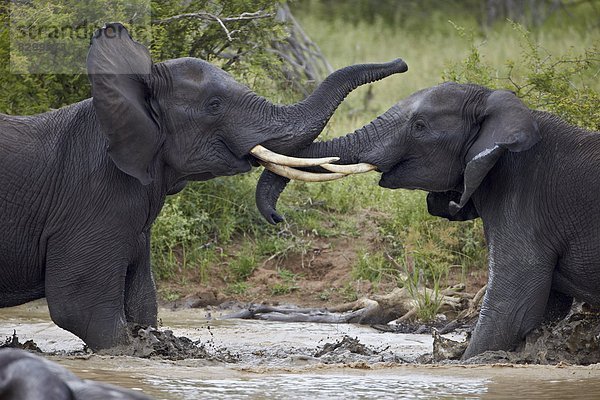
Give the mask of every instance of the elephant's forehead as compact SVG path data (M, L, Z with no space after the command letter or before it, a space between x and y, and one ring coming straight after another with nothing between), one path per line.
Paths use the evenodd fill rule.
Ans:
M435 87L427 88L415 93L407 98L401 103L401 107L407 112L411 114L418 112L420 113L430 111L432 112L455 107L460 107L462 100L461 92L453 85L440 85Z
M402 103L403 108L408 112L412 113L420 110L423 106L428 104L432 88L428 88L419 91L406 98Z
M217 67L203 60L195 58L188 57L165 61L164 63L168 68L172 77L174 86L196 87L205 82L210 82L211 85L234 85L236 82L228 73Z

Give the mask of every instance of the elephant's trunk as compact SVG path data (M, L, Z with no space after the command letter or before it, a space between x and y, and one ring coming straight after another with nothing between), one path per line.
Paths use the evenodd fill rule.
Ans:
M373 127L373 123L347 136L329 141L312 143L323 129L339 105L350 92L361 85L382 79L392 74L406 72L408 68L404 61L398 59L388 63L378 64L365 64L350 66L339 70L328 76L310 96L303 101L294 105L279 107L278 112L282 122L281 128L293 130L264 145L273 150L290 154L290 149L302 149L296 155L302 157L314 157L318 154L340 157L339 164L352 164L358 162L361 147L369 143L369 136L368 131ZM283 219L276 211L276 205L280 195L290 180L265 170L257 183L256 198L257 207L266 220L272 224L280 223Z
M303 148L316 139L340 104L351 91L364 84L375 82L393 74L405 72L408 68L405 62L399 58L391 62L378 64L362 64L345 67L333 73L326 78L308 98L294 105L282 106L279 110L281 120L287 128L289 134L268 142L267 147L272 150L289 153L291 149Z
M349 135L322 142L316 142L294 154L300 157L313 158L332 156L336 156L341 157L337 164L354 164L362 161L369 150L373 148L372 133L374 126L373 122ZM269 223L274 224L281 222L284 219L277 213L276 208L277 202L281 194L290 180L265 169L258 180L256 192L256 201L257 207L262 215Z
M359 129L352 133L345 136L339 137L326 141L319 141L315 142L296 153L295 156L306 158L316 158L320 154L340 157L340 160L335 164L352 164L359 163L364 156L364 149L370 146L371 140L368 132L370 131L373 123Z

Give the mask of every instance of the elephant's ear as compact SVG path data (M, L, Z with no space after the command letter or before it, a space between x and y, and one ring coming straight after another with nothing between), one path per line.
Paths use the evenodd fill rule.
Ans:
M145 186L152 181L149 169L150 164L162 143L157 123L152 113L150 90L148 84L152 67L152 63L148 49L133 40L123 25L112 22L96 32L92 40L87 59L88 74L92 85L93 104L101 130L109 140L108 153L118 168L124 172L136 178Z
M515 152L521 152L527 150L540 141L541 137L538 126L529 109L511 92L502 90L491 92L486 101L484 116L477 136L467 153L466 158L467 162L463 176L464 186L462 195L459 202L451 201L449 207L450 212L455 214L466 205L472 195L495 164L506 151Z
M450 212L449 205L450 203L460 201L461 193L453 191L447 191L445 192L429 192L426 199L428 212L432 215L445 218L451 221L465 221L475 219L479 217L479 215L474 205L472 200L470 200L454 214Z

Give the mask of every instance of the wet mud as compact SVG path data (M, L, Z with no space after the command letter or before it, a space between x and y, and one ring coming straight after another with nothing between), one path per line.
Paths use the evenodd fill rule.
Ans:
M585 365L600 363L600 312L584 312L580 310L571 314L564 320L548 323L532 331L515 351L489 351L465 361L459 361L467 346L468 340L454 340L441 334L444 324L438 321L431 324L407 323L397 327L373 326L377 330L388 333L432 334L432 351L409 357L396 352L383 342L379 347L361 342L360 337L344 335L335 340L318 343L316 347L288 346L283 345L269 348L253 349L244 349L214 340L208 324L205 329L210 333L208 338L193 340L185 336L175 335L172 330L135 325L131 329L131 344L98 352L99 355L114 356L126 356L170 360L200 359L222 363L256 362L264 364L287 362L338 364L364 363L369 364L384 362L404 364L409 363L426 364L439 363L490 364L501 363L554 365L558 364ZM0 347L12 347L39 353L43 352L34 339L20 340L17 330L12 335L6 338ZM468 338L472 325L457 324L456 335ZM50 354L84 355L92 353L84 347L82 350L72 351L46 352ZM266 336L271 334L268 324L263 329Z
M410 362L401 357L401 356L390 351L390 346L385 345L379 346L370 346L362 343L358 337L352 337L345 335L336 341L326 343L318 347L313 356L324 364L354 364L358 363L373 364L379 362L383 362L391 364L397 363L398 364Z
M570 314L565 319L546 323L530 332L522 343L513 351L488 351L463 362L467 364L494 364L499 363L555 365L561 364L572 365L587 365L600 363L600 312L582 312L578 311ZM424 363L443 362L449 360L460 360L468 344L468 339L464 341L455 341L444 337L434 330L432 334L433 338L433 352L419 357L416 362Z
M199 359L232 363L236 363L239 359L227 349L215 345L211 340L204 342L197 340L193 340L185 336L176 336L172 330L161 330L146 326L136 325L131 328L131 344L111 349L99 351L100 355L122 356L128 356L146 358L156 358L170 360Z
M26 350L35 353L43 353L36 343L31 339L28 340L22 343L21 343L15 329L12 335L6 338L4 342L0 345L0 349L5 348L13 348L17 349Z
M578 313L572 314L563 320L546 324L532 331L516 351L511 352L501 351L490 351L472 358L467 362L480 364L487 363L497 363L501 362L519 364L548 364L553 365L558 364L587 365L600 363L600 313Z
M312 324L314 328L323 328L324 332L329 333L325 338L308 344L307 338L321 335L318 329L306 330L306 324L252 321L250 329L251 333L250 342L244 337L239 344L220 333L216 338L211 331L213 329L209 323L199 331L204 334L202 338L193 340L186 336L175 335L171 329L164 330L137 325L131 328L131 344L94 352L84 346L75 350L57 350L43 351L35 341L35 337L22 342L17 331L4 342L0 347L12 347L52 356L87 358L94 356L120 357L120 356L172 361L185 360L204 360L213 365L221 363L272 367L286 365L372 365L377 363L404 364L412 362L427 348L429 341L426 337L423 342L405 343L402 338L394 348L382 340L378 346L365 342L364 332L371 328L342 324L348 334L331 336L331 328L329 324ZM279 341L271 328L278 325L284 325L281 333L283 340ZM249 330L234 320L231 327L240 326L240 331ZM273 337L272 343L265 345L264 338ZM251 342L256 335L262 336L263 340ZM64 330L64 341L71 335ZM298 335L294 337L295 327L299 328ZM60 336L55 339L60 343ZM352 331L358 335L351 336ZM363 340L358 337L359 333Z
M171 360L202 359L213 361L232 363L239 361L238 357L225 348L217 346L211 341L202 342L198 340L194 341L187 337L174 335L172 330L161 330L146 326L136 325L131 328L130 335L131 344L98 351L97 355L110 356L123 356ZM0 344L0 348L15 348L41 354L75 356L90 355L94 353L85 346L81 350L67 352L63 351L43 352L32 338L21 343L16 329L12 336L6 338L4 342Z
M40 349L45 357L62 365L83 379L114 384L163 399L302 398L366 398L370 397L405 398L460 398L488 396L502 398L518 389L523 398L565 398L578 391L600 394L600 364L587 366L569 365L577 360L586 365L596 351L599 323L597 315L571 315L568 320L541 328L529 336L529 356L513 352L488 353L467 363L458 360L467 343L463 341L470 324L454 324L460 333L441 334L432 326L405 323L401 329L413 332L432 330L432 334L396 333L353 324L293 323L249 320L224 320L220 317L231 310L206 309L160 310L163 328L132 327L133 345L127 349L128 353L102 354L85 351L83 341L50 323L44 303L0 310L0 339L6 339L6 344ZM525 364L533 362L547 365Z

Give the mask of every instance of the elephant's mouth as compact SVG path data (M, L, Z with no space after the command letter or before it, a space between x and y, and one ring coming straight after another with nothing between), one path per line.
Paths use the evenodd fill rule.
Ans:
M402 171L404 167L405 161L402 161L391 166L379 166L376 171L381 172L381 178L380 176L379 186L386 188L394 189L399 187L398 178Z
M380 172L385 175L388 174L392 174L400 169L401 169L403 163L405 162L399 162L395 164L393 164L390 166L383 166L379 165L377 168L377 171Z

